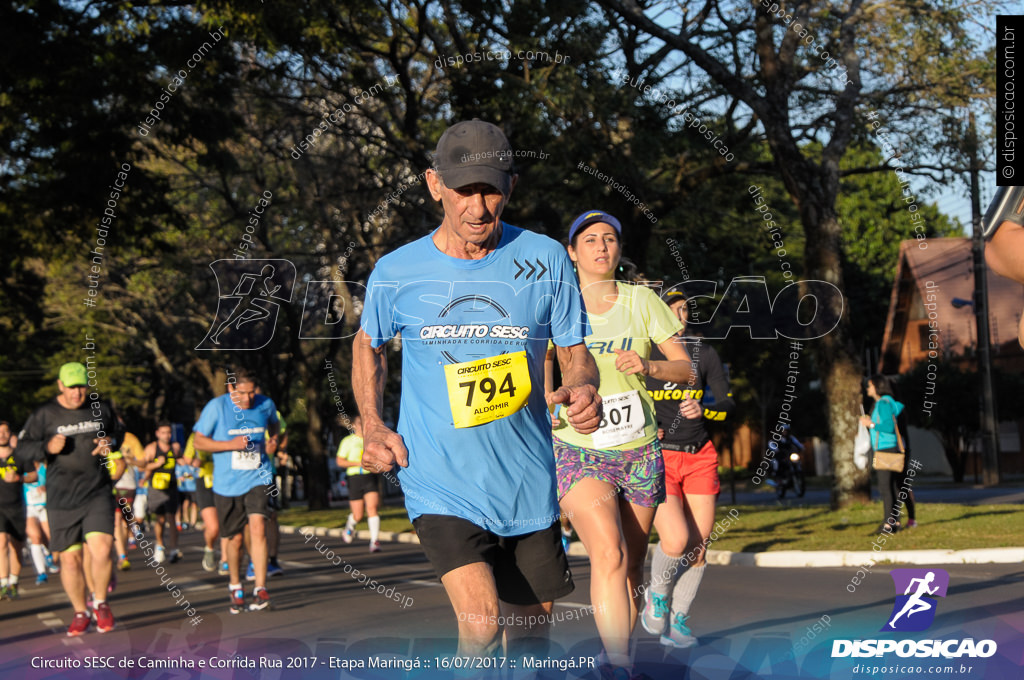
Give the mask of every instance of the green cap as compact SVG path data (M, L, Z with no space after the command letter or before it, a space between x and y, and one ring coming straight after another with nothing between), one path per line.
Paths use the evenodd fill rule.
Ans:
M61 366L59 373L59 378L65 387L78 387L87 385L87 372L85 366L78 362L69 362Z

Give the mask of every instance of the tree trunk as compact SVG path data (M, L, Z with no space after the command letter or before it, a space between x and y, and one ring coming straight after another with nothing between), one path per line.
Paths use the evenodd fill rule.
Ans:
M318 386L320 382L310 369L310 360L304 356L299 365L299 373L304 385L304 396L308 411L308 426L306 436L307 453L304 468L304 484L309 510L329 509L329 499L328 495L330 478L325 448L323 442L323 424L319 407L320 402Z
M828 405L833 471L831 502L833 509L870 502L870 469L859 470L854 463L854 439L856 435L858 407L860 403L861 377L856 356L850 352L844 333L840 334L843 324L822 340L822 350L818 356L818 369L823 378Z
M317 373L321 365L319 354L307 353L300 337L302 307L287 305L285 309L289 319L289 341L292 357L300 383L303 387L303 395L307 410L308 426L306 432L306 450L302 452L303 464L303 490L310 510L318 510L329 509L329 495L330 475L323 440L323 421L321 417L320 378ZM313 340L314 346L323 345L323 341Z
M817 345L816 357L818 373L822 378L827 403L833 472L831 504L834 509L870 502L870 470L859 470L854 463L854 442L861 399L861 364L850 340L850 322L846 294L841 297L817 301L819 315L826 313L839 320L838 325L821 338L807 341ZM838 187L838 176L829 180L827 169L814 163L804 162L781 168L788 188L796 199L806 237L805 262L808 279L827 282L844 292L840 253L840 228L834 208L834 187Z

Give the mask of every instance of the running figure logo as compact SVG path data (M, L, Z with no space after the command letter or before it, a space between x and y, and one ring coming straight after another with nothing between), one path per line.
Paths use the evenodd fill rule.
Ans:
M897 594L893 608L887 623L881 630L910 632L923 631L933 624L938 602L933 597L946 597L949 580L948 572L941 569L895 569L890 571Z
M267 345L273 336L281 303L290 302L296 278L296 269L293 263L287 260L225 260L214 261L210 266L217 280L218 290L218 309L212 325L205 338L195 349L200 350L228 349L237 350L257 350ZM224 295L223 290L232 291Z

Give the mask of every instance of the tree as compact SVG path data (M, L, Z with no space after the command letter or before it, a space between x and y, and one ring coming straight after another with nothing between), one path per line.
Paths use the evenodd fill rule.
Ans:
M873 123L875 132L884 125L927 135L919 122L937 107L966 102L974 87L990 82L983 69L985 63L960 25L977 9L933 4L877 7L857 0L842 4L817 0L798 1L781 10L775 5L712 0L692 9L659 4L648 7L628 0L598 0L604 8L657 41L646 49L668 48L723 90L719 108L738 117L756 120L771 151L776 170L799 213L805 237L806 276L846 289L842 255L842 232L836 208L842 173L841 162L854 139ZM857 470L852 457L862 370L853 345L850 320L841 302L831 304L831 313L842 317L838 328L818 342L816 359L827 399L834 468L833 503L840 506L869 500L867 472ZM941 60L933 59L934 51L919 47L924 42L938 43L942 38L954 40L959 49ZM879 124L877 112L858 110L873 107L887 113ZM820 152L808 143L821 142ZM875 113L874 121L862 116Z
M907 204L903 201L899 180L891 173L862 173L860 169L880 166L884 160L879 150L862 142L848 149L840 167L853 171L842 176L836 207L842 230L842 257L850 317L856 320L851 329L851 339L862 357L865 349L879 347L884 331L895 270L901 241L915 238L914 224L907 220ZM922 202L918 202L921 222L927 226L926 237L962 235L961 226L940 212L935 204Z
M785 222L789 258L815 263L801 278L824 278L838 237L826 207L833 205L832 164L850 133L848 94L837 116L823 113L786 138L780 123L792 92L795 111L819 111L828 75L794 65L792 43L775 59L791 70L756 70L724 42L700 48L730 54L723 62L751 73L738 90L724 78L697 77L709 61L677 58L680 48L587 2L457 3L314 0L299 13L277 2L247 9L226 0L199 2L191 13L172 5L16 4L1 23L13 46L2 93L11 105L0 109L0 136L9 160L0 177L0 212L12 265L0 280L0 323L10 333L14 375L0 376L0 390L17 413L45 376L40 367L74 346L86 326L104 333L104 360L127 362L110 382L110 393L126 405L130 421L149 422L168 415L187 423L206 400L223 389L225 367L240 362L255 370L288 419L294 444L306 448L314 507L326 502L326 438L342 424L333 394L351 409L347 338L356 326L361 286L379 256L435 227L440 215L420 181L440 132L452 121L479 116L503 125L516 148L534 155L517 159L521 179L507 219L561 239L572 215L595 204L614 212L630 225L625 251L645 270L680 276L668 245L678 242L696 277L720 280L720 295L734 275L764 273L772 289L783 284L776 254L761 237L750 238L749 183L762 185ZM196 351L221 301L209 264L233 256L250 218L249 211L263 191L274 197L251 235L249 256L293 261L300 277L292 302L282 308L274 340L261 352ZM86 311L79 302L90 263L80 246L94 238L113 168L131 162L130 189L120 197L116 241L104 253L103 305ZM138 126L170 78L221 25L226 33L195 66L144 136ZM683 124L675 107L656 102L623 80L643 76L695 112L730 150L729 161L699 129ZM764 45L782 28L750 19L719 35ZM439 58L508 48L511 56L438 66ZM831 15L820 17L823 36L858 30ZM619 189L584 171L583 166L615 176ZM760 346L749 366L775 366ZM848 328L832 342L837 357L848 342ZM401 376L394 370L388 393L397 394ZM837 132L838 146L825 144L830 124ZM781 201L783 187L800 200ZM771 389L759 393L767 410ZM737 360L745 347L736 337Z

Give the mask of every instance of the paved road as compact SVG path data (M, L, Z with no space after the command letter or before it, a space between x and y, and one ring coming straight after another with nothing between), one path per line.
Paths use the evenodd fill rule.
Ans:
M435 657L453 654L457 620L417 545L388 543L380 554L368 555L365 543L346 546L337 539L323 539L335 555L333 562L297 536L283 536L281 557L288 574L270 583L275 610L234 616L227 613L226 579L201 571L198 535L188 534L184 542L188 560L165 569L203 619L194 627L154 572L137 558L133 570L122 575L112 603L119 622L116 631L68 639L64 634L71 612L58 585L24 586L21 600L0 602L0 678L196 678L421 678L452 677L437 670ZM642 630L637 636L641 669L654 678L737 679L751 677L854 678L854 659L830 659L831 638L877 638L894 602L893 582L881 564L854 585L855 569L770 569L734 566L709 568L689 622L703 641L697 650L669 653ZM910 637L994 639L1001 648L981 675L970 673L956 677L1017 678L1024 674L1019 665L1024 657L1024 569L1019 565L949 565L950 591L939 603L936 621L927 633L901 634ZM556 607L551 659L592 658L597 652L594 623L584 607L589 603L589 570L586 558L572 558L577 590ZM411 672L363 668L350 671L329 666L390 658L417 660L425 667ZM391 589L392 599L363 587L355 575L356 568ZM90 657L108 657L113 666L132 661L134 669L90 670L84 667ZM153 668L150 659L184 659L183 668ZM545 679L586 677L581 670L546 671ZM300 668L247 668L261 659ZM68 665L77 662L81 668L32 669L33 664ZM536 677L522 669L521 660L513 677ZM1012 661L1000 660L1006 652L1013 655Z

